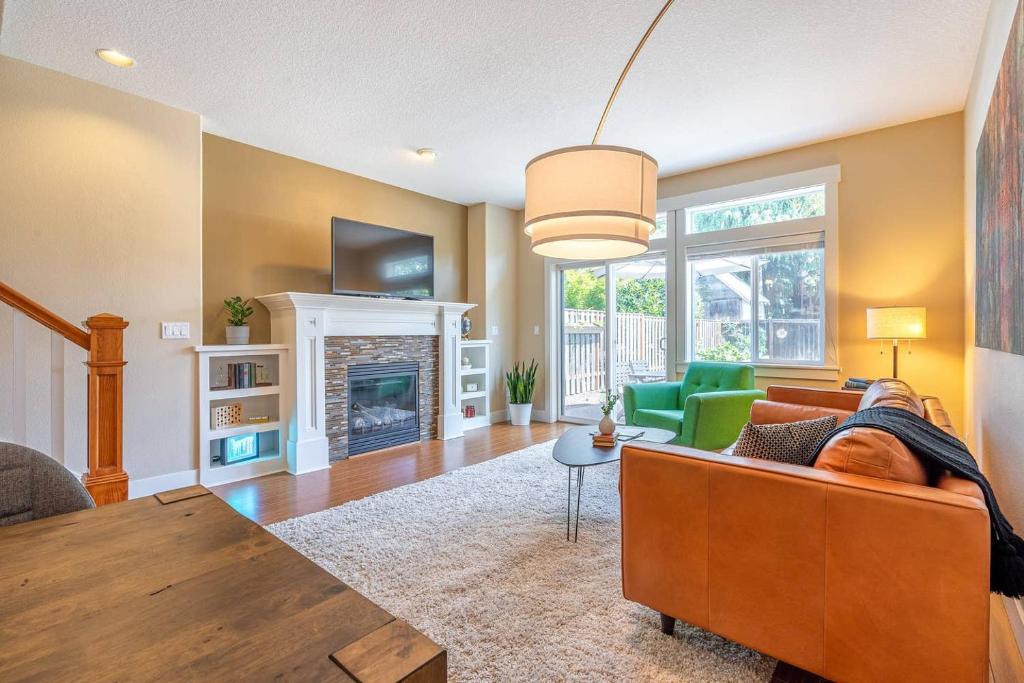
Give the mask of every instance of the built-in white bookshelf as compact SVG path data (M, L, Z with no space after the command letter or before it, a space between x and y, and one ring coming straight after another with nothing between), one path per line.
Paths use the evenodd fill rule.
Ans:
M286 470L287 410L288 402L282 399L288 389L287 375L289 346L280 344L256 345L207 345L194 347L198 358L199 408L199 481L204 485L217 485Z
M490 340L463 340L459 342L460 359L459 382L459 401L463 416L463 429L468 430L489 425L491 421L490 392ZM472 417L466 417L466 406L472 406L476 414ZM468 360L469 364L464 363Z

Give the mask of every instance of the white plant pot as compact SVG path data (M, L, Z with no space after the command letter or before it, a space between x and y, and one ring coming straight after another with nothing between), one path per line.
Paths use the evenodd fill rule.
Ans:
M231 325L225 327L226 337L226 343L229 345L244 345L249 343L249 331L250 329L248 325L240 326L229 326Z
M598 424L599 432L604 435L610 435L614 433L616 425L615 420L609 415L604 415Z
M525 426L530 424L532 409L532 403L524 404L513 404L509 403L509 415L511 424L517 426Z

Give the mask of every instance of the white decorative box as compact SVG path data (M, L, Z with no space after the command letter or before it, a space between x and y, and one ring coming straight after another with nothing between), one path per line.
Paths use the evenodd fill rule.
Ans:
M211 409L211 429L215 430L229 427L236 426L242 423L243 415L243 407L241 403L234 403L221 406L216 406Z

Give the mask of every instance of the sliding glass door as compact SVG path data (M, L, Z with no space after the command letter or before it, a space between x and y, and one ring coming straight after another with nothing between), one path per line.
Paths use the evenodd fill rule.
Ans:
M621 396L623 385L666 380L667 320L666 285L666 258L659 256L611 264L614 287L614 352L613 362L615 382L614 391Z
M621 395L624 384L665 380L667 370L666 357L668 329L666 295L666 261L663 255L621 261L562 265L558 267L560 295L560 419L576 422L595 422L601 418L600 406L608 389ZM621 404L615 412L621 422Z
M607 265L559 266L560 305L561 393L560 417L572 421L586 422L600 420L600 405L607 386Z

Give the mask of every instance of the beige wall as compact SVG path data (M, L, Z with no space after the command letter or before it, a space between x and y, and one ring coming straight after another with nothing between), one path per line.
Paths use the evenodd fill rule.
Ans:
M669 197L835 164L842 166L842 179L839 188L839 357L843 376L878 377L890 372L889 354L880 357L878 343L865 340L865 308L869 306L911 304L927 306L929 339L913 345L913 356L903 358L900 375L922 392L940 396L957 426L962 424L963 378L963 146L962 115L958 113L880 130L659 180L658 197ZM529 252L529 240L520 236L520 355L543 355L542 339L531 334L533 324L543 324L543 260Z
M487 339L491 340L490 355L491 410L496 413L506 410L504 373L517 359L517 300L518 296L516 235L521 223L521 213L490 204L480 204L470 207L467 238L468 302L478 304L470 313L474 327L470 336L474 339Z
M530 238L523 232L524 212L519 210L516 217L515 248L518 257L517 268L517 357L527 362L534 358L541 366L534 398L535 410L544 411L548 419L553 419L555 407L549 408L547 400L545 334L546 336L544 301L544 259L530 251ZM540 334L534 334L535 327L539 327ZM557 372L557 368L552 368L552 372Z
M0 56L0 279L75 323L97 312L112 312L130 321L125 337L124 459L131 480L195 468L195 366L191 346L197 343L201 325L200 124L198 116L13 59ZM30 322L30 444L49 452L49 337ZM67 350L67 465L78 472L84 468L84 372L81 351ZM183 341L159 340L160 321L191 322L194 339ZM0 440L11 430L11 403L0 403ZM0 346L5 352L1 374L10 372L6 336ZM9 326L9 315L0 315L0 327ZM0 386L11 386L3 375Z
M1002 510L1018 530L1024 525L1024 457L1020 442L1021 427L1024 419L1024 357L974 346L974 317L976 201L976 150L1017 4L1014 0L993 0L965 111L963 155L964 165L964 242L966 255L965 361L966 431L969 444L980 459L997 493Z
M225 316L222 311L222 299L236 294L246 298L281 291L330 292L331 255L330 228L332 215L434 235L435 241L435 293L438 300L465 301L466 284L466 207L456 204L207 134L203 136L203 338L206 343L224 343ZM269 342L269 316L257 301L251 323L251 341Z
M467 252L466 266L467 272L467 302L476 305L467 314L472 323L471 339L486 339L487 275L487 204L481 203L468 207L467 215L467 234L466 238Z

